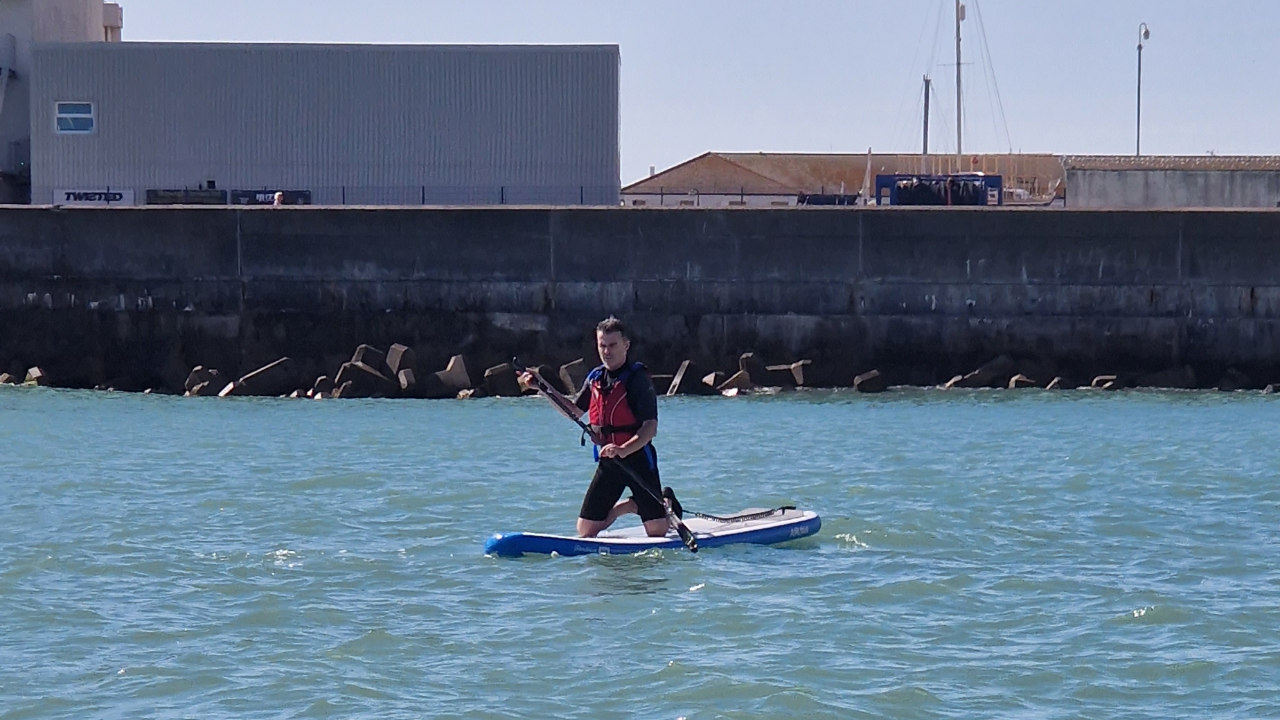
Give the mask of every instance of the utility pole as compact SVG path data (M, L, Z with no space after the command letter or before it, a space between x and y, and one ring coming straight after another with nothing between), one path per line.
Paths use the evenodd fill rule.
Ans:
M961 53L961 22L964 18L965 7L960 0L955 0L955 23L956 75L956 111L957 157L958 162L962 160L962 93ZM961 171L964 168L956 168Z
M1141 112L1141 90L1143 41L1149 39L1150 34L1147 26L1144 21L1139 27L1139 38L1137 46L1137 102L1136 125L1135 157L1140 157Z

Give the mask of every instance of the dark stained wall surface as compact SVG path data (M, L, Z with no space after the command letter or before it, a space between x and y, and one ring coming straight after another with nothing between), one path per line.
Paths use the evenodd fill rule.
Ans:
M76 377L109 379L134 357L144 358L166 382L194 364L220 363L238 371L285 354L325 364L362 342L411 344L433 361L463 350L488 363L522 352L553 363L592 353L590 330L604 315L617 314L635 326L639 348L657 371L667 371L687 356L721 367L749 349L780 362L806 358L835 363L852 374L876 366L927 366L935 376L961 370L1001 353L1046 359L1069 366L1155 370L1182 363L1211 368L1246 366L1270 373L1280 366L1280 210L1106 211L1041 209L879 208L734 209L526 208L85 208L0 207L0 367L63 362ZM99 358L92 368L73 366L67 356Z

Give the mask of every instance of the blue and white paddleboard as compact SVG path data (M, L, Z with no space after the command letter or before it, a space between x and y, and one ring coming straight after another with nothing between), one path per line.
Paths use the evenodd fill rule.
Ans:
M720 517L685 515L684 524L694 533L699 549L737 543L775 544L809 536L819 532L822 519L814 512L785 508L773 509L746 509L733 515ZM495 534L485 542L485 555L517 557L527 553L569 556L589 554L628 554L656 548L684 549L684 545L673 529L664 537L647 537L641 525L604 533L594 538L522 532Z

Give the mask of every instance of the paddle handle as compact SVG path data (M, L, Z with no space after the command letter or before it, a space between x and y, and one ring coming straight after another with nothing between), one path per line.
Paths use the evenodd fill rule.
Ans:
M512 365L517 372L525 372L532 378L538 389L552 401L561 411L567 417L578 425L582 431L596 441L598 437L597 433L580 419L582 412L577 406L567 402L567 398L546 383L538 373L532 371L519 362L518 358L512 358Z

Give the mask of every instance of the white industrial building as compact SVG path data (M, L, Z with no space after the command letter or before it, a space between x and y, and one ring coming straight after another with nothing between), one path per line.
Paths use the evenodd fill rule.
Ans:
M10 84L22 88L4 104L0 124L15 161L3 169L15 178L29 170L31 203L260 203L282 190L290 203L391 205L420 204L619 204L619 50L616 45L514 46L103 42L119 39L122 11L98 0L5 0L0 3L0 35L11 34L18 49Z
M124 14L119 4L97 0L2 0L0 4L0 203L26 199L31 170L31 102L33 49L44 43L91 43L120 42Z

